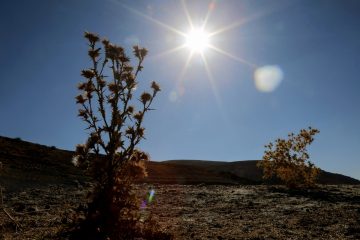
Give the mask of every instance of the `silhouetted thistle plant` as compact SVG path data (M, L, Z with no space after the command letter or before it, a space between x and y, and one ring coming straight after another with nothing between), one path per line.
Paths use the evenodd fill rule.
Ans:
M85 144L79 144L76 148L76 154L73 158L73 164L77 166L85 166L96 182L85 217L74 237L78 239L131 239L135 238L156 239L169 239L169 235L162 232L155 226L148 226L154 223L152 219L147 222L140 221L139 209L140 203L133 190L133 184L136 179L146 176L145 163L150 157L136 147L144 137L145 129L142 125L146 113L152 109L150 107L160 88L156 82L151 82L151 92L143 92L138 99L138 110L130 103L136 102L133 95L137 85L137 77L143 66L143 62L148 50L134 45L133 50L137 63L135 67L131 66L130 59L126 54L123 48L111 43L105 39L101 41L98 35L86 32L85 37L88 41L90 47L88 52L92 65L89 69L82 70L81 74L86 80L79 83L78 88L82 93L76 97L76 102L80 105L79 116L88 126L89 136Z
M312 143L314 139L313 136L321 131L310 127L307 129L301 129L298 135L292 133L288 134L288 139L279 139L275 140L275 143L270 143L264 147L266 148L263 158L257 165L263 169L263 179L269 179L275 176L284 182L287 187L292 188L305 188L314 187L316 179L320 171L309 159L309 155L306 148Z

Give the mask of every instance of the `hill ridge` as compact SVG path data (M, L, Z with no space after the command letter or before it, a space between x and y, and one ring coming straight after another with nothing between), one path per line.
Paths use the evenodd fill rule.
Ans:
M81 170L75 167L70 163L74 152L44 145L29 142L0 136L0 162L2 162L4 170L0 176L0 184L6 187L15 189L35 184L40 186L46 184L76 184L79 182L88 181L89 179L85 177ZM219 161L174 159L176 160L154 161L150 161L147 165L148 177L140 181L142 182L170 184L259 184L263 183L261 169L256 167L257 160L250 160L226 162ZM322 171L318 182L322 184L360 184L359 180L341 174Z

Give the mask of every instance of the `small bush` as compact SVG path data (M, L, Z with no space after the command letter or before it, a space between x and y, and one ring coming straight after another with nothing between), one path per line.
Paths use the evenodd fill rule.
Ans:
M133 187L134 180L146 176L145 164L149 159L148 155L136 147L144 137L145 129L142 125L146 113L151 110L151 105L160 88L156 82L151 82L151 92L143 92L138 98L137 106L132 105L137 84L137 76L143 68L142 64L147 53L147 49L134 46L133 52L137 60L135 67L131 66L130 58L126 54L123 48L111 43L104 38L101 43L98 35L91 33L84 33L89 45L88 54L92 64L90 68L83 70L81 74L86 80L77 86L82 93L75 98L80 107L79 116L86 124L89 131L89 136L85 144L79 144L76 148L76 155L73 159L74 166L86 166L88 171L95 180L96 185L90 195L90 200L85 215L85 219L79 225L73 236L73 239L110 239L114 240L123 239L170 239L171 235L162 232L159 227L149 227L147 223L154 223L151 219L144 221L140 221L140 202L136 196Z
M299 134L295 135L292 133L288 134L288 139L279 139L275 140L275 143L270 143L264 147L266 148L263 158L257 165L263 169L263 179L269 179L275 176L284 182L287 187L292 188L307 188L315 186L315 181L320 171L313 163L309 161L309 155L306 148L312 143L314 139L313 136L319 132L319 130L310 127L307 129L301 129Z

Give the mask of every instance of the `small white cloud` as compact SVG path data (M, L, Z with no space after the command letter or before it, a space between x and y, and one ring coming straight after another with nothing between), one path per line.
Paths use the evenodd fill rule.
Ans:
M280 84L282 81L284 76L283 72L279 66L273 65L267 65L257 69L254 73L254 79L256 88L260 91L265 92L271 92L275 90Z

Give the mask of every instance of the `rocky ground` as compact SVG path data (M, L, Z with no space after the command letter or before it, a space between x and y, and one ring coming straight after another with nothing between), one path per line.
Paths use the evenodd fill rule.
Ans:
M164 228L174 233L176 239L360 239L360 185L321 186L318 190L304 191L288 191L284 188L279 186L250 185L238 186L208 185L160 185L138 184L137 189L140 198L145 197L148 191L155 190L154 201L143 210L143 214L152 211ZM71 219L74 209L81 207L80 203L87 191L80 187L60 186L53 185L46 188L30 188L17 192L3 192L3 209L0 213L0 239L53 239L55 234L61 230Z

